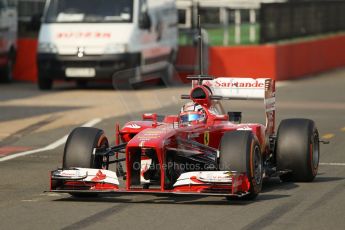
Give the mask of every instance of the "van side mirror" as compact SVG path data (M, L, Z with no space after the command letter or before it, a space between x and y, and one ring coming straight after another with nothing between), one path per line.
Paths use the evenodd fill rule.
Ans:
M31 17L30 26L31 30L36 31L38 31L40 29L41 23L42 14L36 14Z
M148 13L146 12L145 12L141 14L139 18L139 28L141 29L145 29L149 30L151 27L151 19Z

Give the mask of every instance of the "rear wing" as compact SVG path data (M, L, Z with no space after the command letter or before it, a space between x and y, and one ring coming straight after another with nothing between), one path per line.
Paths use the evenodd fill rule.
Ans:
M256 79L250 78L228 78L222 77L220 78L216 78L212 80L204 80L202 84L210 89L212 93L212 95L221 99L236 100L264 100L266 115L266 126L268 134L273 134L275 126L275 82L273 79L265 78L260 78Z

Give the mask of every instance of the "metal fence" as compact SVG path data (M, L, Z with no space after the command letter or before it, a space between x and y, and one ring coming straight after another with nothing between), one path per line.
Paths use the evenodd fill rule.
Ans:
M319 2L302 2L280 3L274 3L262 4L260 10L260 43L270 42L285 39L289 39L298 37L322 34L345 30L345 1L331 1L323 2Z

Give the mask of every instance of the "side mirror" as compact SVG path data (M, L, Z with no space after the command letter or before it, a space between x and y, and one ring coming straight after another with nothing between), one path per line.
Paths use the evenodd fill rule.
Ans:
M31 30L36 31L38 31L40 29L41 23L42 14L36 14L31 17L30 26Z
M230 121L234 123L240 124L242 120L242 112L228 112L229 120Z
M149 30L151 27L151 19L148 13L146 12L145 12L141 14L139 18L139 28L141 29L145 29Z
M155 113L146 113L142 115L142 119L145 121L157 121L157 114Z

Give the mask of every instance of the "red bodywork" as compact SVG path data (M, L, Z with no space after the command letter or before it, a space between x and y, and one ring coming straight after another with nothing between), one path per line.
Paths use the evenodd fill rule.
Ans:
M266 132L265 126L258 124L236 124L229 122L227 116L218 116L210 114L207 123L186 127L178 127L174 126L174 121L179 119L176 115L173 119L169 118L171 123L157 123L154 121L139 121L127 123L120 132L121 137L124 142L128 142L126 150L126 163L127 173L126 190L132 190L132 171L129 170L136 161L132 160L136 158L131 156L137 152L139 152L137 148L144 148L155 149L159 163L161 166L167 163L165 161L167 150L176 148L178 144L177 143L176 137L184 139L191 139L200 143L205 144L205 135L209 135L209 143L207 145L218 150L221 138L225 132L241 129L250 129L258 139L261 145L261 149L265 149L266 143ZM165 191L165 170L161 167L161 178L160 191ZM201 191L198 185L196 189L190 187L187 189L178 188L174 191ZM142 127L139 129L129 128L133 125ZM204 187L205 190L210 187ZM231 185L229 189L231 191Z

